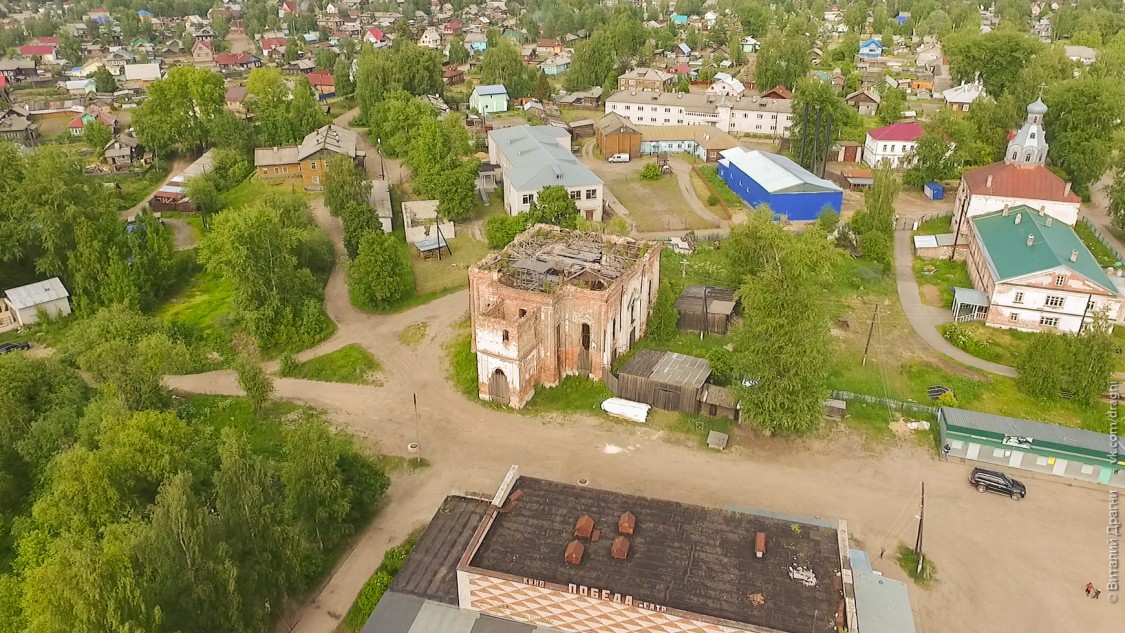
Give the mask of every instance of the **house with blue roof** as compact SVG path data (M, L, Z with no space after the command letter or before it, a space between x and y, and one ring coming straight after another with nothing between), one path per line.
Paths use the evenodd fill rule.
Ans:
M871 38L861 43L859 49L859 57L870 59L877 59L881 57L883 46L879 39Z
M766 204L776 216L784 216L792 221L815 220L826 207L839 213L842 205L843 190L831 181L818 177L784 156L758 150L746 150L740 146L721 151L717 171L729 187L752 208Z
M542 189L548 186L563 186L580 211L587 220L601 221L604 200L603 181L575 157L571 150L571 136L567 130L552 126L531 126L524 125L492 130L488 135L489 163L499 166L503 180L505 208L510 215L517 215L527 211Z
M1121 320L1125 278L1107 273L1100 265L1072 227L1040 210L1023 204L969 218L970 232L966 260L973 289L955 288L954 313L957 320L979 320L992 327L1030 331L1078 333L1100 313L1112 324Z
M489 114L508 111L509 105L509 98L505 86L499 85L480 85L475 87L469 99L469 105L472 110L481 114Z
M689 16L682 14L673 14L670 19L675 26L686 26L689 20Z

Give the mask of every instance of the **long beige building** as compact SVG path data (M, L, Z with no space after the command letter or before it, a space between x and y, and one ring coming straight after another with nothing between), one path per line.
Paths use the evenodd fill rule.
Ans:
M712 125L727 133L778 138L787 134L791 121L791 99L775 97L777 93L773 91L764 95L751 95L733 96L624 90L616 93L605 100L605 112L618 114L636 125Z

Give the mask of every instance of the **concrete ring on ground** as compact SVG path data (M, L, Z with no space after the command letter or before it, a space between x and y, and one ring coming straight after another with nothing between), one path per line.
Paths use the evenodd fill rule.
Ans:
M583 486L588 486L589 482L587 478L582 478L577 481L578 485Z
M407 445L408 452L413 453L417 453L419 450L419 444L416 442L412 442Z

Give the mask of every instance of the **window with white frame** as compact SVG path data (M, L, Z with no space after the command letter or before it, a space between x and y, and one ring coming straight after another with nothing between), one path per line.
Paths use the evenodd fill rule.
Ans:
M534 194L524 194L522 197L522 204L528 205L532 202L534 198Z
M1059 320L1057 317L1048 317L1044 316L1040 318L1040 325L1044 327L1057 327Z
M1018 313L1012 312L1013 313L1009 313L1009 321L1014 323L1019 321L1019 315Z
M1045 303L1046 307L1051 308L1061 308L1064 303L1064 297L1058 296L1047 296Z
M585 195L586 199L597 199L597 189L587 189Z
M1024 299L1024 292L1016 292L1014 296L1013 302L1017 304L1022 304Z
M1058 274L1055 279L1055 286L1064 286L1066 282L1066 276L1062 274Z
M573 190L568 192L570 199L575 200L581 200L581 190Z

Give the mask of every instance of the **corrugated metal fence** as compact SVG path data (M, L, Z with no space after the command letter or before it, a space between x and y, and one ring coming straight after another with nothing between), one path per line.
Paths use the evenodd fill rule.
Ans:
M1086 218L1082 217L1079 221L1086 226L1101 243L1115 255L1117 262L1125 262L1125 259L1117 249L1098 228L1094 225Z

